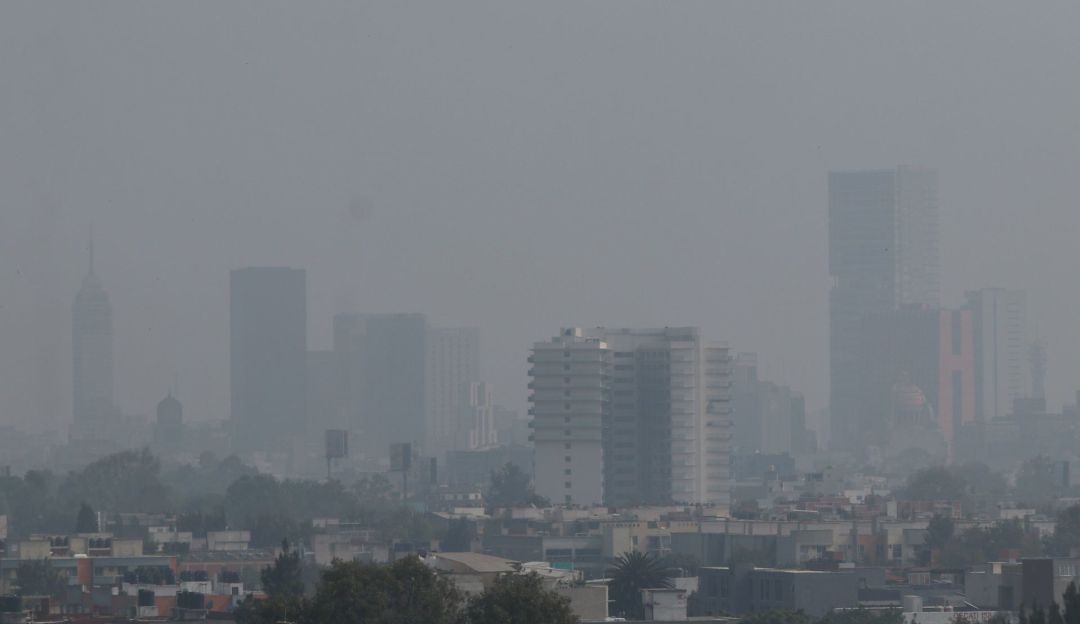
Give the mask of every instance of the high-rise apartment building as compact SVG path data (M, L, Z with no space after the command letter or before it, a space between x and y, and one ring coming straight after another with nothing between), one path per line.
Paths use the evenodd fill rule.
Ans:
M733 440L735 451L738 455L767 454L795 454L816 452L817 448L816 434L807 427L804 399L802 395L786 386L759 379L756 353L740 353L733 359L732 414L734 426Z
M914 305L935 308L940 304L937 175L934 170L901 166L894 170L831 172L828 179L829 201L829 268L833 281L830 297L830 400L832 448L854 447L865 437L867 424L860 421L859 402L863 320L869 315L896 310L899 306Z
M114 402L112 309L108 296L95 273L93 241L90 245L88 271L83 280L72 307L73 335L73 422L80 435L87 430L99 425L117 413Z
M696 328L635 329L570 328L548 341L534 344L531 358L531 411L533 419L535 484L538 493L556 502L584 504L604 502L609 504L681 502L728 505L731 434L730 395L731 373L727 347L706 343Z
M446 451L470 448L468 435L461 437L458 433L472 429L473 423L467 420L462 423L461 418L468 418L460 409L470 397L463 394L470 391L470 384L479 382L479 330L474 328L433 328L428 329L425 383L427 397L426 436L425 452L430 456L442 458ZM487 393L491 393L491 386L484 384Z
M446 451L469 448L468 435L463 433L471 424L460 422L462 405L471 384L479 380L479 330L472 328L431 328L424 314L340 314L334 317L333 356L337 371L335 375L336 410L340 427L359 432L358 447L377 455L386 454L390 444L408 442L425 455L441 459Z
M1026 296L1023 291L994 288L987 288L966 293L967 302L965 307L971 311L973 321L976 395L975 400L977 418L982 421L1003 417L1012 413L1014 400L1025 397L1027 372L1026 359L1028 345L1026 321Z
M446 450L474 450L495 446L498 442L496 428L492 386L482 382L462 383L459 394L459 406L454 443Z
M241 452L287 450L306 429L307 346L306 275L304 270L278 267L254 267L235 270L230 273L230 359L231 415L234 447Z

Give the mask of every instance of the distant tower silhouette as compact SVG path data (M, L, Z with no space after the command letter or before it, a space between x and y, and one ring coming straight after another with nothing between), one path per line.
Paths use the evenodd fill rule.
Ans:
M1028 358L1030 367L1031 387L1031 398L1045 400L1045 383L1047 359L1046 348L1046 344L1040 341L1032 342L1029 348Z
M158 403L156 410L156 421L154 435L156 445L160 448L174 448L180 446L184 433L182 404L170 393Z
M78 427L85 427L113 415L115 411L113 396L113 340L112 311L108 296L95 274L94 243L91 235L89 243L88 271L83 279L72 308L73 332L73 422Z

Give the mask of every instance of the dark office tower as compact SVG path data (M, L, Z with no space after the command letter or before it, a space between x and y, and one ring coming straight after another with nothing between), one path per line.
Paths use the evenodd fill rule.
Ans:
M333 317L333 352L335 371L335 397L334 406L337 422L337 428L349 430L361 434L365 428L363 417L364 384L362 356L366 325L365 316L358 314L338 314ZM359 435L358 442L363 443L364 437Z
M306 345L306 276L304 270L273 267L258 267L233 270L230 276L230 341L231 409L234 448L242 452L287 450L305 429L306 419L307 350Z
M156 420L154 430L154 440L156 448L174 450L182 447L184 435L182 404L170 394L158 403L156 410Z
M387 314L366 316L361 359L364 394L362 402L366 438L380 446L375 451L382 453L390 444L407 442L417 444L422 448L425 441L427 406L425 383L428 327L425 314Z
M115 415L116 411L113 400L113 341L111 307L108 296L95 274L93 242L90 242L88 272L84 278L73 305L73 410L74 430L79 436Z
M888 312L908 304L936 308L939 304L939 265L937 175L934 170L901 167L894 169L829 173L829 268L833 281L830 297L830 399L832 448L857 448L869 432L859 418L859 378L861 366L863 320L867 315Z

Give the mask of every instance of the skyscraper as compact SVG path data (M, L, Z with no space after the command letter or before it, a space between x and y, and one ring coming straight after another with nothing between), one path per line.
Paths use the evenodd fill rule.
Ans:
M72 311L73 327L73 420L75 428L82 432L99 425L116 414L113 395L113 341L112 310L108 296L95 273L93 241L90 241L88 271L76 296Z
M833 281L830 298L830 399L832 446L836 448L858 445L868 432L859 418L859 380L861 367L863 321L868 315L895 310L903 304L937 308L940 302L937 179L935 170L901 166L894 170L831 172L828 179L829 201L829 268Z
M480 382L462 383L459 395L459 405L454 443L450 450L480 449L492 446L498 443L494 412L493 393L490 384Z
M254 267L235 270L230 274L230 355L231 415L234 447L242 452L287 450L305 430L306 417L307 353L306 275L304 270L278 267Z
M471 384L479 381L479 331L474 328L431 328L424 314L340 314L334 317L334 357L337 368L337 401L343 427L363 432L360 440L365 450L380 455L385 454L390 443L410 442L418 452L441 459L447 450L469 448L468 435L460 433L471 427L471 423L461 423L462 405Z
M728 504L731 439L730 391L731 373L727 347L705 342L696 328L629 329L570 329L549 341L534 344L531 362L536 491L556 502L625 504L670 502Z
M1012 411L1014 400L1025 397L1027 372L1025 359L1028 346L1026 322L1026 297L1024 291L995 288L986 288L966 293L966 308L972 311L974 330L976 412L978 419L984 421L1009 415Z
M468 435L461 437L460 432L470 430L474 424L469 421L461 422L464 414L461 409L469 400L470 384L479 382L479 331L474 328L429 328L427 346L427 365L425 379L427 397L426 438L425 450L428 455L441 458L447 450L463 450L471 447ZM490 396L492 387L484 383L484 391Z
M972 314L970 310L946 310L910 305L897 310L868 315L864 322L862 369L860 386L863 396L860 415L863 432L862 443L878 445L896 451L904 451L907 446L929 451L928 437L921 434L931 430L944 445L942 450L951 455L955 447L955 439L962 426L974 423L976 416L975 363Z

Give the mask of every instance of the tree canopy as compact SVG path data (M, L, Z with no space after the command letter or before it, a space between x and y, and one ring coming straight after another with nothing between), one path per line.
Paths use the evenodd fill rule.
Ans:
M461 596L449 580L439 576L416 557L407 557L388 566L336 561L323 574L315 595L299 620L305 624L320 624L354 622L377 624L406 624L416 622L435 624L458 624L462 613Z
M18 596L58 596L64 592L67 582L63 574L51 565L47 559L25 561L16 568L16 584L18 588Z
M533 573L526 575L505 575L498 578L492 586L470 601L466 610L468 624L575 624L578 620L571 610L569 599L545 589L539 576Z
M75 526L75 533L94 533L98 531L97 515L87 503L83 502L80 506L76 519Z
M499 472L492 471L489 487L485 493L485 500L491 507L508 507L526 505L546 506L549 502L535 494L529 478L516 464L508 462Z
M626 617L643 618L644 614L640 590L652 588L668 588L673 586L671 570L659 559L653 555L636 551L623 553L616 559L614 565L608 572L611 582L609 586L615 614Z

